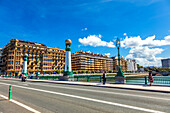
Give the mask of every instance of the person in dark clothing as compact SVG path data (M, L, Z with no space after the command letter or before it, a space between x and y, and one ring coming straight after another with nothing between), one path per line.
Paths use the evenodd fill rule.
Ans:
M150 86L152 86L153 80L152 72L151 71L149 72L148 81L150 82Z
M103 77L103 85L105 85L106 79L106 72L104 70L103 75L102 79Z

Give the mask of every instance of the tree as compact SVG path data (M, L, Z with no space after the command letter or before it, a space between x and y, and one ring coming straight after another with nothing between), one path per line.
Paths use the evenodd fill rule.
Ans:
M109 70L109 73L112 73L112 70Z
M81 73L85 73L84 69L83 71L82 69Z
M88 69L86 72L87 73L89 73Z
M79 73L81 73L80 69L78 72Z
M77 71L73 71L73 74L77 74Z
M62 70L61 73L64 73L64 70Z
M60 71L60 70L56 70L56 74L62 73Z

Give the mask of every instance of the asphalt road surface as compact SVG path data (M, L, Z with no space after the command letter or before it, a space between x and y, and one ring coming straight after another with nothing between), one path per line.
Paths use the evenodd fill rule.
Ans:
M151 92L141 91L130 90L110 88L102 87L82 86L76 85L71 85L51 83L39 82L33 81L35 82L25 82L10 80L6 80L0 79L0 95L8 96L8 92L9 84L13 85L12 95L12 99L19 102L24 104L40 112L45 113L134 113L153 112L151 113L159 112L163 112L170 113L170 94L166 93ZM17 113L22 110L23 113L27 113L32 112L19 106L14 105L18 107L13 107L13 112ZM0 101L0 108L0 113L8 113L8 110L5 111L2 101ZM4 100L1 97L0 100ZM4 111L1 111L2 107Z

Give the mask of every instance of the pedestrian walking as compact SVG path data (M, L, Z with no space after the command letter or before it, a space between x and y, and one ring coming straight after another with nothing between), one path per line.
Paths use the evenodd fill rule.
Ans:
M30 77L30 79L33 79L33 74L31 74Z
M23 73L22 75L22 82L25 82L26 81L26 77Z
M149 72L148 81L150 82L150 86L152 86L153 80L152 72L151 71Z
M103 72L103 78L102 76L103 80L103 85L105 85L106 79L106 71Z

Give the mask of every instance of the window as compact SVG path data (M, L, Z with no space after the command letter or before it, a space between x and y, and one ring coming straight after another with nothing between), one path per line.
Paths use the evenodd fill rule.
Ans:
M20 50L20 48L17 48L17 50Z
M9 53L12 54L12 52Z

